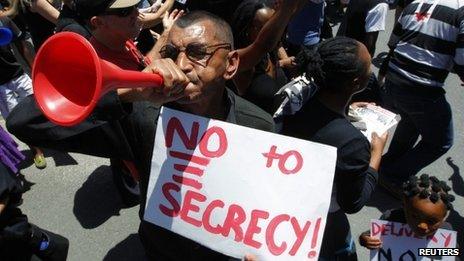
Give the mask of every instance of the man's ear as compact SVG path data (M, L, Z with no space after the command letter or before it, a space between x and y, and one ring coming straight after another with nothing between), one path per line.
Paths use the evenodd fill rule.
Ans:
M226 66L225 71L223 76L225 80L229 80L233 78L233 77L236 73L238 69L239 63L240 62L239 55L237 51L231 51L228 53Z
M94 16L90 18L89 22L93 29L94 28L98 28L102 26L103 25L103 21L100 17L96 16Z

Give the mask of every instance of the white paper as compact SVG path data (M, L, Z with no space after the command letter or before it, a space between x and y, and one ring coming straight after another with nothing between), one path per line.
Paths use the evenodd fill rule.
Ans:
M144 219L152 223L196 241L210 248L230 256L241 258L247 253L256 255L259 260L317 260L328 213L336 160L336 148L266 132L163 108L158 122ZM231 229L224 226L225 220L232 220L228 216L235 217L238 225ZM180 152L195 155L190 161L177 158ZM300 237L296 236L294 226L303 231ZM197 135L191 135L195 123L198 128ZM190 149L179 137L183 135ZM184 171L182 165L189 165L190 169ZM176 125L180 131L173 131L171 127ZM187 204L192 196L194 206ZM282 161L282 155L286 155L287 161ZM184 179L184 185L180 184L180 177ZM165 137L172 137L172 144L168 143L170 139ZM270 150L275 145L275 154ZM272 154L276 157L264 157ZM256 217L252 223L251 216Z
M366 129L361 131L367 138L370 142L372 137L372 133L375 132L380 136L381 136L388 131L393 129L397 125L399 121L399 115L398 115L381 107L369 104L364 107L357 107L356 109L350 108L349 115L353 117L366 124ZM391 137L393 133L389 133Z

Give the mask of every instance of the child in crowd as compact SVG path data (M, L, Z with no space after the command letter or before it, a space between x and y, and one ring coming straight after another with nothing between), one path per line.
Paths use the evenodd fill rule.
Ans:
M452 207L452 201L454 201L454 196L447 193L452 189L443 181L439 181L436 177L422 174L419 179L415 176L411 176L409 180L403 184L403 208L394 209L384 212L380 219L385 220L402 223L407 223L418 237L426 237L434 234L439 228L453 230L451 224L445 222L448 212ZM366 231L360 235L359 240L361 245L369 249L376 249L380 248L382 244L381 240L370 236L370 231Z

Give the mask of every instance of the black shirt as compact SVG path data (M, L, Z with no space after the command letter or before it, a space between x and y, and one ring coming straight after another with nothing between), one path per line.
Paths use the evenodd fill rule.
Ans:
M398 6L404 9L406 6L413 2L413 0L398 0L397 5Z
M72 9L66 5L63 5L61 12L60 10L60 15L59 15L56 27L56 32L58 32L67 31L76 33L86 38L86 39L90 39L91 37L91 33L90 29L86 26L84 20L80 19L77 13Z
M5 46L0 46L0 85L4 84L18 77L24 73L21 64L17 60L12 51L10 44ZM21 37L21 33L14 23L6 17L0 17L0 26L9 28L13 33L14 37L13 41Z
M383 3L387 4L385 0L351 0L347 8L346 15L346 21L345 36L352 38L364 43L366 35L366 20L368 16L369 11L373 9L378 5Z
M346 213L356 213L366 204L374 190L376 185L378 173L373 169L369 167L370 159L370 145L368 141L345 117L330 110L315 97L305 104L300 111L294 115L284 118L282 134L311 141L333 146L337 148L337 159L334 183L335 185L337 202L342 210Z

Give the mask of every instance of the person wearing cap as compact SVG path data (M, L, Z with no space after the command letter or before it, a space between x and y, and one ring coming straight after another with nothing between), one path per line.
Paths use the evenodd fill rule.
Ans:
M159 106L163 105L189 113L266 131L274 131L274 124L271 116L226 88L226 81L232 79L238 69L240 60L238 52L233 49L233 39L230 26L220 18L203 11L196 11L185 15L177 19L172 27L165 44L160 51L161 59L152 61L143 71L150 73L157 73L163 76L164 84L161 91L154 88L138 89L121 89L109 93L100 100L97 108L88 119L76 126L69 128L57 126L47 120L38 109L32 97L18 105L7 121L7 128L20 139L58 150L76 152L103 157L114 158L132 162L140 177L140 216L142 220L139 229L139 234L149 260L231 260L227 256L213 251L192 241L143 220L143 217L157 122L159 115ZM136 0L107 1L103 0L79 0L76 4L81 15L87 15L93 36L90 40L100 56L113 62L126 69L137 70L142 68L141 59L137 59L128 48L127 41L136 36L140 26L137 17ZM296 8L301 1L286 0L288 8Z
M77 12L76 7L76 2L84 3L80 1L70 0L63 0L63 5L58 18L57 24L55 29L57 33L58 32L66 31L78 33L86 38L90 38L92 34L87 22L85 21L90 17L83 16ZM147 8L140 9L142 5L143 1L140 2L138 6L140 12L139 14L139 18L142 22L144 29L148 29L153 27L160 23L166 13L171 9L174 4L175 0L167 0L162 3L158 1L151 6Z

